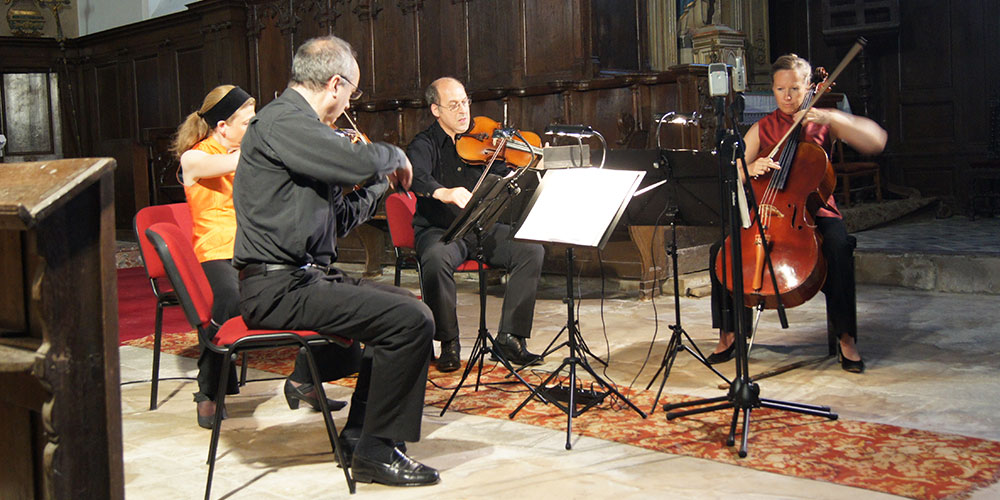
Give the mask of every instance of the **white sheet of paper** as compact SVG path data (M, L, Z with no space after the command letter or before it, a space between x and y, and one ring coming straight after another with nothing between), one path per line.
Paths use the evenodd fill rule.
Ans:
M595 168L577 168L548 171L542 180L542 190L515 237L521 239L596 247L621 207L629 202L645 173L640 171L615 170Z

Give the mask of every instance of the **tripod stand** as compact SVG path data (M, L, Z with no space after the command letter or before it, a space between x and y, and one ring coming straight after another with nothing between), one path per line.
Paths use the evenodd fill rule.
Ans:
M678 352L683 350L689 353L702 364L724 380L729 381L723 374L706 361L705 357L681 325L680 302L678 272L678 261L676 235L676 209L671 219L671 230L672 234L671 243L668 251L672 260L672 270L675 318L675 323L669 326L672 334L659 368L645 389L649 390L659 375L663 372L663 378L660 385L650 410L650 415L654 412L658 404L668 377L670 373ZM684 337L689 342L684 344Z
M461 238L471 230L476 236L476 259L478 264L479 296L480 309L478 334L462 376L439 415L443 416L471 373L474 366L478 366L474 391L479 389L485 355L490 354L496 359L528 389L533 388L514 368L495 346L495 339L490 333L486 325L486 275L484 265L485 256L482 244L482 236L496 221L500 214L519 191L514 178L500 178L492 175L485 177L464 210L448 230L442 238L445 242L451 242Z
M537 397L544 402L551 402L568 416L567 427L566 450L571 449L572 420L602 402L609 394L613 394L644 418L645 414L614 387L592 369L584 354L585 345L579 331L575 310L573 279L574 265L574 246L604 247L645 172L588 168L550 171L546 174L531 201L516 237L521 240L567 244L566 255L566 287L567 323L563 330L568 331L568 341L561 345L569 346L569 352L557 369L532 391L524 401L508 416L512 419L531 400ZM578 394L576 388L578 367L590 374L596 384L602 388L603 392L591 394L586 402L578 401L587 394ZM559 389L547 387L566 368L569 378L568 404L564 405L558 399Z
M581 415L591 408L601 403L609 394L613 394L645 419L647 415L615 388L596 373L581 352L583 340L577 326L574 309L573 273L574 255L573 246L566 249L567 263L567 295L564 301L567 305L567 325L563 328L568 331L568 339L563 345L569 346L569 355L562 362L541 384L537 385L528 397L508 416L512 419L533 398L537 396L544 402L548 400L567 415L567 437L565 447L568 450L572 448L571 441L573 418ZM576 390L577 366L582 367L605 392L595 394L577 410L577 399L578 395ZM564 368L568 368L569 381L568 404L564 405L552 393L552 389L546 386L561 373Z
M727 446L734 446L736 428L742 411L743 421L739 457L746 457L747 451L751 410L762 407L824 417L835 420L839 417L829 407L761 398L759 386L749 376L747 339L750 324L735 306L732 317L736 335L736 375L730 385L727 395L688 402L664 405L669 420L690 415L732 408L733 412L729 431L726 441ZM723 198L727 208L722 211L729 223L731 239L730 250L733 296L733 303L738 306L744 303L743 290L742 251L739 235L741 228L737 191L744 189L735 168L736 158L743 158L739 134L727 128L719 137L719 169L726 189L730 195ZM716 107L720 116L724 113L722 98L717 98ZM760 236L765 237L758 218L758 229ZM696 406L701 408L679 411L674 410ZM764 241L762 246L767 247L768 243ZM720 128L723 122L719 120Z

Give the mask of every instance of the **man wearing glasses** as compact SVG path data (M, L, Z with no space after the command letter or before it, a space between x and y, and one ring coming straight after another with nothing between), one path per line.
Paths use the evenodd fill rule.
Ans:
M407 188L412 178L412 168L402 150L386 143L352 144L348 138L335 134L329 126L350 106L350 99L361 95L357 85L360 71L353 49L343 40L332 36L307 40L294 54L290 86L256 115L245 132L234 182L234 200L237 216L234 264L240 271L240 311L249 328L311 330L350 338L366 344L362 359L344 360L333 346L313 348L321 378L327 381L353 369L359 373L348 418L341 435L355 480L399 486L434 484L440 479L437 471L406 456L404 441L419 441L427 371L434 329L433 318L427 306L400 288L357 280L336 269L337 239L373 216L391 181ZM284 392L290 407L316 399L316 389L303 383L310 380L306 358L301 352ZM365 185L345 196L341 186Z
M412 191L417 194L417 209L413 221L416 249L421 265L421 282L424 301L433 312L436 328L434 339L441 342L441 352L436 364L439 371L450 372L460 368L460 349L454 271L464 261L475 256L476 236L470 233L464 239L447 244L441 241L442 236L471 198L471 192L485 167L466 164L458 155L455 145L456 135L470 129L470 100L462 83L453 78L445 77L432 82L425 92L425 97L436 120L430 127L417 135L409 145L406 153L413 167ZM527 351L524 340L530 335L538 283L545 251L541 245L512 241L512 227L498 222L481 236L486 264L506 268L509 275L496 344L501 354L514 365L534 365L545 361L540 357ZM490 172L502 176L509 172L506 164L497 161Z

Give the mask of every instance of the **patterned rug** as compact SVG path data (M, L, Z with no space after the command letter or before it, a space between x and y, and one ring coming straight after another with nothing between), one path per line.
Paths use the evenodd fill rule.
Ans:
M734 447L724 446L732 411L716 411L667 421L661 409L646 420L620 402L607 400L573 420L573 435L582 435L629 444L661 452L700 458L786 475L824 481L918 499L964 498L975 490L1000 480L1000 442L866 422L826 419L766 409L752 411L748 458L739 458ZM488 388L473 392L471 378L448 409L465 413L503 419L525 399L528 390ZM566 431L566 415L552 405L532 400L515 416L516 422ZM291 373L295 348L250 353L249 366L278 374ZM443 407L460 377L461 371L443 374L432 368L426 396L426 404ZM197 357L197 342L194 332L165 336L162 350L168 353ZM654 394L649 391L636 391L625 395L645 412L652 406ZM493 368L492 364L484 367L483 381L488 383L502 380L506 370ZM126 345L150 348L153 340L149 337L122 342ZM686 396L666 394L661 403L674 403L693 399ZM530 381L538 384L541 375L532 374ZM345 379L342 385L353 385L354 379Z

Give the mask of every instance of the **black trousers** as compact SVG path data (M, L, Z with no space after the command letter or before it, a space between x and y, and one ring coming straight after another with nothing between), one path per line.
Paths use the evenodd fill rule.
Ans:
M482 243L485 262L491 266L505 267L509 276L503 303L499 332L525 338L530 336L539 280L544 257L544 248L538 244L512 241L513 228L509 225L497 223L483 234ZM476 257L476 235L470 234L463 239L445 245L440 238L447 230L437 227L425 227L415 226L415 244L421 267L421 285L424 301L433 312L436 328L434 340L448 341L458 339L459 331L456 307L456 286L453 273L465 260Z
M208 334L213 337L218 328L229 319L240 314L239 310L238 271L233 267L230 259L220 259L203 262L202 267L208 279L214 298L211 316L213 325ZM202 347L198 361L199 372L197 378L200 395L210 400L214 400L218 387L224 356ZM228 379L227 394L238 394L238 381L235 374L235 368L233 366ZM202 339L201 346L212 339ZM196 401L203 398L196 394Z
M822 238L822 251L827 262L827 277L822 289L826 302L829 335L835 339L846 333L857 340L856 289L853 254L857 239L848 234L842 219L827 217L816 217L815 221ZM731 315L724 312L733 308L732 297L722 286L714 273L716 256L722 244L718 242L710 250L710 273L712 285L712 311L713 327L718 328L725 332L735 331ZM752 314L749 308L741 307L745 322L749 324Z
M396 441L418 441L419 437L429 356L434 329L433 317L429 309L407 291L394 287L351 278L336 270L328 275L317 269L310 268L259 274L240 281L240 310L248 326L254 328L310 330L349 338L365 343L365 357L361 359L358 385L353 400L367 401L363 427L363 433ZM330 380L358 366L340 366L344 355L334 345L313 349L321 378ZM304 355L300 353L291 379L303 381L308 380Z

